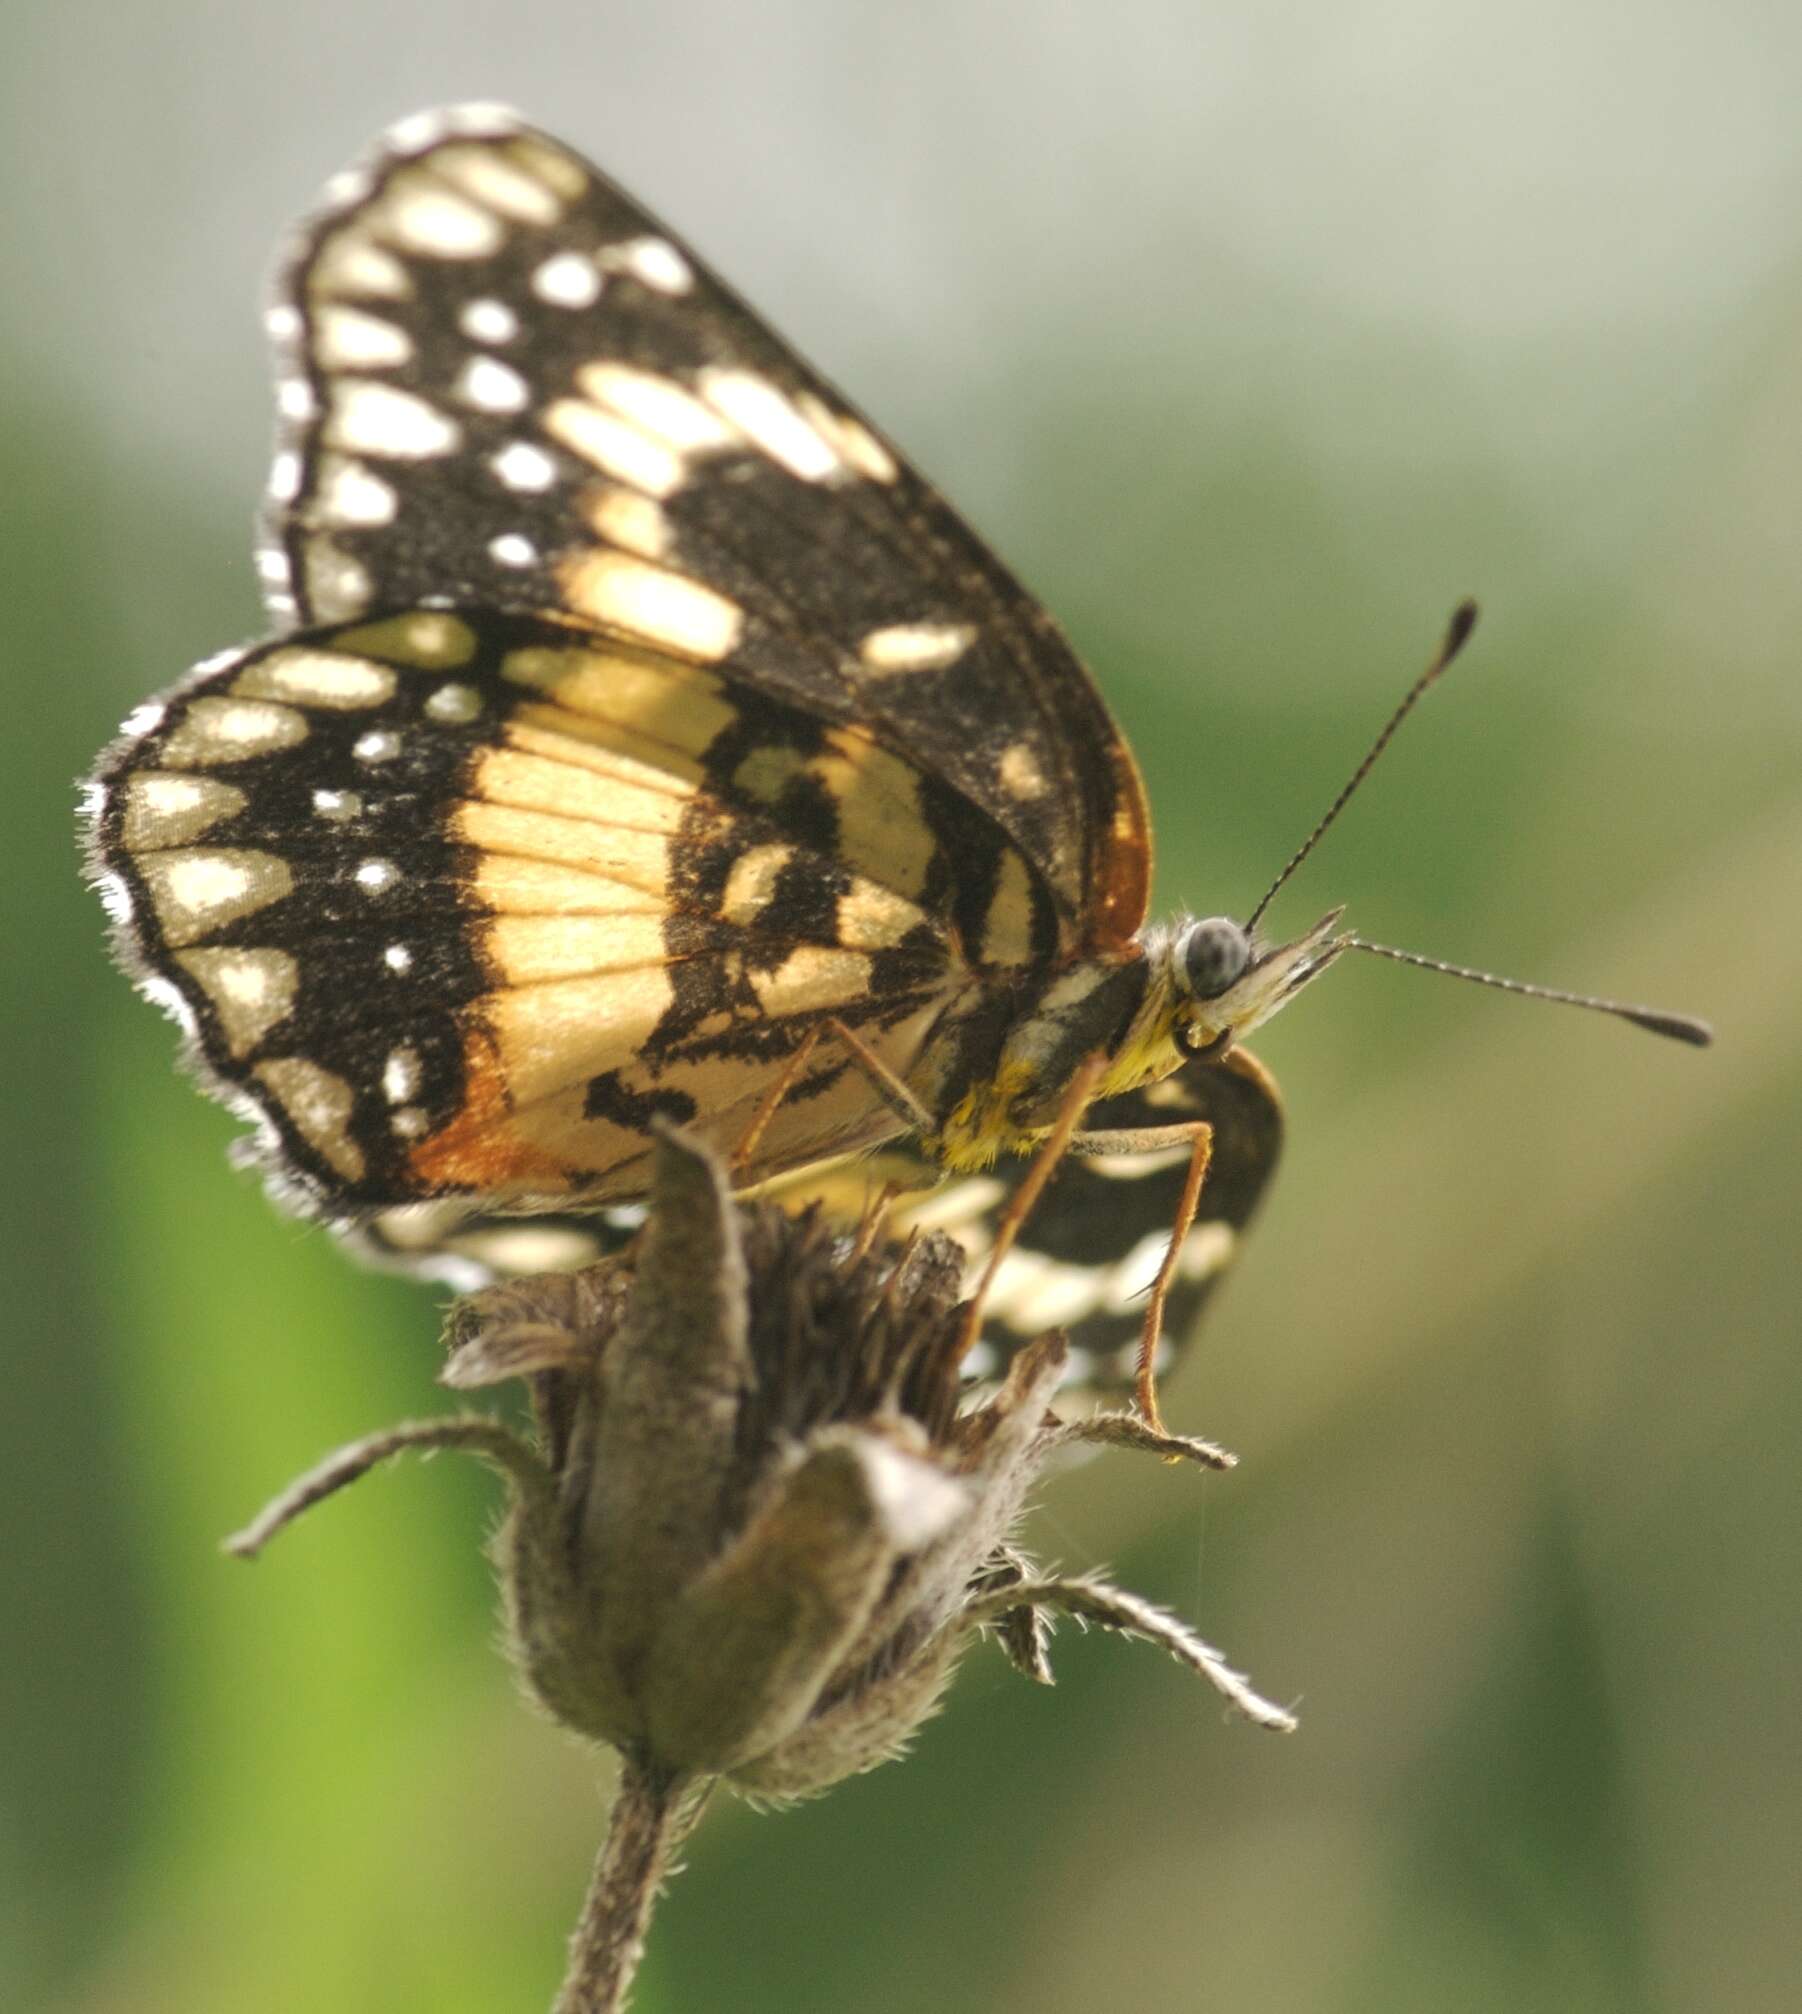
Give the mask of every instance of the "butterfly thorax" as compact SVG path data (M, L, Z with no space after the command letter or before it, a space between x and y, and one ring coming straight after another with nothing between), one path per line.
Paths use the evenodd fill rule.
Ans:
M1104 1100L1158 1082L1196 1056L1219 1057L1277 1010L1336 956L1336 911L1289 944L1270 947L1255 944L1226 919L1187 920L1146 930L1115 956L1083 959L1056 972L1028 1005L1015 1014L984 1053L967 1035L969 1024L955 1021L932 1042L928 1065L960 1052L961 1074L940 1078L937 1105L947 1116L923 1144L929 1154L955 1172L987 1169L1003 1152L1027 1153L1048 1135L1076 1070L1093 1055L1106 1059L1093 1098ZM1219 963L1221 935L1231 937L1230 959Z

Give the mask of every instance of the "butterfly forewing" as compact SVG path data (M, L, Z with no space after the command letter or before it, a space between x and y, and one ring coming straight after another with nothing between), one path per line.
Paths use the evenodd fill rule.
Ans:
M709 272L696 255L585 161L501 115L471 112L404 131L300 240L272 318L284 350L286 430L266 532L265 571L278 607L305 625L440 601L553 615L721 669L826 721L865 726L1008 835L1046 886L1065 950L1122 943L1144 919L1148 849L1139 779L1093 687L1044 612L884 439Z

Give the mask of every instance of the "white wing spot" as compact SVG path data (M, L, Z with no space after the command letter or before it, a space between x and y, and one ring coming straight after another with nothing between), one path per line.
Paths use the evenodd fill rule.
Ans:
M381 858L371 858L360 863L355 871L354 878L358 886L368 894L383 894L399 881L399 870L393 861Z
M347 1132L355 1105L355 1093L344 1079L301 1057L279 1058L257 1066L255 1074L271 1092L295 1129L338 1174L349 1181L359 1179L366 1170L365 1156Z
M385 1062L382 1081L384 1095L390 1104L399 1105L409 1103L417 1094L421 1080L420 1058L417 1049L410 1044L401 1044L390 1050Z
M589 520L598 534L608 543L653 561L666 557L674 541L672 529L659 502L628 488L603 487L589 506Z
M682 486L685 473L682 458L674 449L616 415L577 399L561 399L551 406L543 420L544 429L562 445L624 484L660 498L669 496Z
M280 302L267 307L264 316L265 331L272 340L286 344L294 341L301 335L303 324L301 314L296 306L288 302Z
M357 759L366 763L382 763L393 759L400 754L402 746L401 736L393 730L383 729L371 731L359 737L353 745L352 752Z
M399 511L398 495L392 486L361 463L348 457L330 457L322 470L319 492L320 509L326 520L340 527L361 528L377 527L393 522Z
M494 454L489 465L504 487L519 493L541 492L553 487L557 479L557 467L552 457L539 447L523 441L514 441Z
M806 420L790 399L772 382L752 372L709 367L698 373L697 384L704 400L754 443L764 454L803 481L821 481L843 472L845 466L833 446Z
M744 614L737 604L700 582L620 553L601 551L570 570L564 585L570 604L601 621L705 663L728 656L744 630Z
M327 240L314 260L310 272L310 287L323 297L352 295L400 300L410 298L413 289L405 268L398 258L372 241L363 230L344 229Z
M373 587L366 567L323 537L316 537L305 547L306 588L316 618L331 621L360 614L368 607Z
M959 660L974 640L975 632L971 626L962 624L923 623L892 626L867 633L859 644L859 656L867 671L879 674L945 669Z
M647 237L632 241L613 250L611 256L644 285L658 292L677 295L690 291L695 283L692 268L672 244L661 238Z
M409 948L400 944L392 944L384 948L383 963L390 972L396 975L404 975L410 972L413 966L413 954Z
M399 1108L392 1114L390 1124L395 1136L405 1139L416 1139L422 1137L429 1129L429 1121L425 1112L417 1106L407 1105Z
M449 683L438 688L428 697L424 709L428 716L441 722L461 724L469 722L478 717L482 709L482 699L476 688L460 683Z
M724 448L736 444L741 437L719 415L670 378L617 363L599 362L584 366L576 373L578 385L590 399L611 409L645 432L659 437L671 447L683 453Z
M492 212L436 184L425 172L414 171L396 178L381 206L378 228L408 251L443 259L469 259L489 256L500 249L506 234L501 221Z
M379 705L392 698L397 686L396 672L390 666L346 653L291 647L273 652L248 666L233 683L232 692L249 698L275 700L334 709L360 709Z
M480 410L493 413L517 412L529 403L530 393L526 380L510 366L488 356L477 356L468 362L460 375L457 386L458 396L466 403Z
M1021 741L1009 745L1002 753L998 766L999 778L1005 791L1017 801L1031 801L1042 797L1050 787L1038 758L1028 743Z
M508 342L518 334L520 326L518 316L512 308L498 299L485 297L466 302L458 313L459 328L472 340L492 344Z
M545 229L558 223L564 207L554 193L541 181L519 169L491 149L473 146L441 149L430 164L433 172L461 189L463 193L509 219Z
M139 864L148 884L166 942L172 949L186 946L228 923L258 911L286 896L292 889L292 874L286 863L275 855L253 850L174 849L153 854Z
M311 421L316 415L317 407L311 386L304 378L289 376L281 379L277 385L276 400L279 415L290 422L303 423Z
M576 309L590 306L599 298L602 288L602 276L592 260L568 251L551 256L531 274L530 286L537 297L552 306Z
M813 392L804 391L797 396L796 404L803 416L837 451L845 463L865 478L886 484L893 483L899 475L899 466L894 457L863 423L849 415L832 412Z
M288 586L291 579L291 569L287 554L278 547L264 546L257 551L255 562L257 574L266 586L280 589Z
M207 694L190 703L182 720L162 745L161 760L173 768L203 767L268 755L301 744L310 732L305 716L290 706Z
M280 503L290 502L298 492L301 478L301 459L293 450L282 449L273 457L267 486L270 499Z
M425 459L449 453L457 447L462 436L457 424L420 396L377 381L351 378L339 381L333 388L332 412L327 434L333 444L342 450L406 459Z
M312 806L316 815L332 823L346 823L360 816L363 806L361 795L355 792L341 789L317 789L312 794Z
M318 362L331 371L395 367L408 363L415 354L413 340L402 328L384 319L349 307L326 305L315 314L314 345Z
M489 541L487 549L491 558L498 564L514 568L526 568L535 565L539 559L538 549L531 540L518 533L509 533L500 535Z

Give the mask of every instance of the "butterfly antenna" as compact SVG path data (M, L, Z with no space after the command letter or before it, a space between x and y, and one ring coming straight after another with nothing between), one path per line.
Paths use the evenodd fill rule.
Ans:
M1615 1016L1653 1033L1700 1047L1710 1046L1714 1037L1711 1025L1697 1018L1516 980L1413 953L1348 934L1337 940L1338 945L1519 995L1558 1002Z
M1254 930L1274 898L1306 859L1358 789L1412 709L1454 661L1474 629L1479 610L1474 599L1466 598L1456 607L1434 657L1389 718L1360 764L1298 850L1294 853L1248 917L1244 927L1248 933Z

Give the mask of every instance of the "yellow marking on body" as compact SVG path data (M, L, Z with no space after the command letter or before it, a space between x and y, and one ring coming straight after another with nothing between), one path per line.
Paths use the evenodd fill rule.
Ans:
M483 751L473 765L468 786L471 795L487 803L587 822L611 829L674 836L686 811L687 800L666 790L646 790L618 777L608 777L578 764L554 760L508 747Z
M589 400L609 408L643 432L658 438L680 455L723 449L738 443L742 437L728 421L669 377L613 362L596 362L580 368L575 379Z
M563 215L563 201L544 178L507 159L493 147L475 144L440 146L430 155L430 170L473 199L510 220L542 228L554 226Z
M395 671L386 665L341 653L298 648L276 650L250 664L232 683L231 692L242 697L280 701L338 710L361 710L380 705L393 697L397 684Z
M1024 1062L1003 1062L994 1075L973 1085L953 1107L936 1135L924 1144L930 1156L955 1173L987 1172L1003 1150L1022 1151L1040 1142L1051 1130L1048 1125L1024 1131L1013 1122L1011 1115L1036 1088L1036 1075Z
M586 504L589 524L601 538L625 551L647 559L660 560L667 556L675 540L667 515L653 498L629 489L609 487L599 489Z
M573 715L606 723L628 739L624 746L666 747L688 757L699 757L722 730L736 722L740 714L717 677L695 666L623 644L607 651L531 647L512 652L503 660L502 675L510 682L536 690ZM519 717L541 718L530 709L521 709ZM581 731L578 723L569 725L571 734Z
M497 915L480 928L480 952L488 968L508 986L523 986L583 976L620 972L670 963L664 936L664 912L654 907L639 914L620 912L597 916Z
M355 1091L345 1079L305 1058L288 1056L257 1065L254 1074L273 1095L297 1132L344 1180L357 1180L366 1172L365 1156L347 1131L355 1108Z
M872 970L869 955L841 948L803 945L794 950L774 971L751 969L748 981L765 1013L773 1018L859 1003L868 997Z
M194 949L177 955L178 962L209 996L232 1056L242 1058L258 1047L266 1035L292 1012L298 985L299 964L291 954L275 949L214 949Z
M179 725L166 737L159 752L160 760L174 769L201 768L265 756L301 744L310 732L305 715L291 707L210 694L190 702Z
M787 844L771 843L750 848L739 856L729 872L719 905L719 913L726 922L748 927L757 920L774 897L779 876L795 855L795 848Z
M998 764L998 775L1004 790L1017 801L1032 801L1044 796L1050 786L1035 752L1029 743L1018 740L1003 751Z
M294 881L287 863L276 856L251 849L173 849L152 854L138 864L148 884L165 941L171 949L193 944L226 924L255 913L290 894Z
M837 855L845 865L906 897L917 897L923 892L937 849L937 840L923 813L917 771L858 732L843 727L826 730L827 752L809 758L805 770L822 783L833 799L838 825Z
M699 662L713 662L730 655L743 634L745 617L736 603L698 581L618 552L606 551L575 558L558 569L558 580L572 610Z
M869 632L859 643L859 657L866 670L879 675L943 669L956 662L975 639L975 630L966 624L921 623L889 626Z
M663 896L670 885L669 841L664 837L536 812L478 802L464 802L454 809L447 824L450 838L492 854L509 854L572 868Z
M843 472L844 466L835 447L807 420L778 385L754 371L705 366L696 376L697 389L708 405L768 458L801 480L818 483Z
M580 399L563 398L554 402L541 417L544 430L563 446L615 480L655 498L667 498L681 488L687 475L681 453L618 415Z
M661 917L668 912L667 894L662 885L646 888L550 862L511 854L481 856L474 869L472 891L476 902L493 914L544 916L554 918L640 914Z
M246 793L233 785L202 776L148 770L131 776L125 784L121 838L125 849L133 854L192 843L220 822L241 812L249 801Z
M1028 962L1034 955L1032 936L1034 909L1031 874L1023 855L1010 847L1003 851L995 886L983 923L978 962L990 965L1020 965Z

